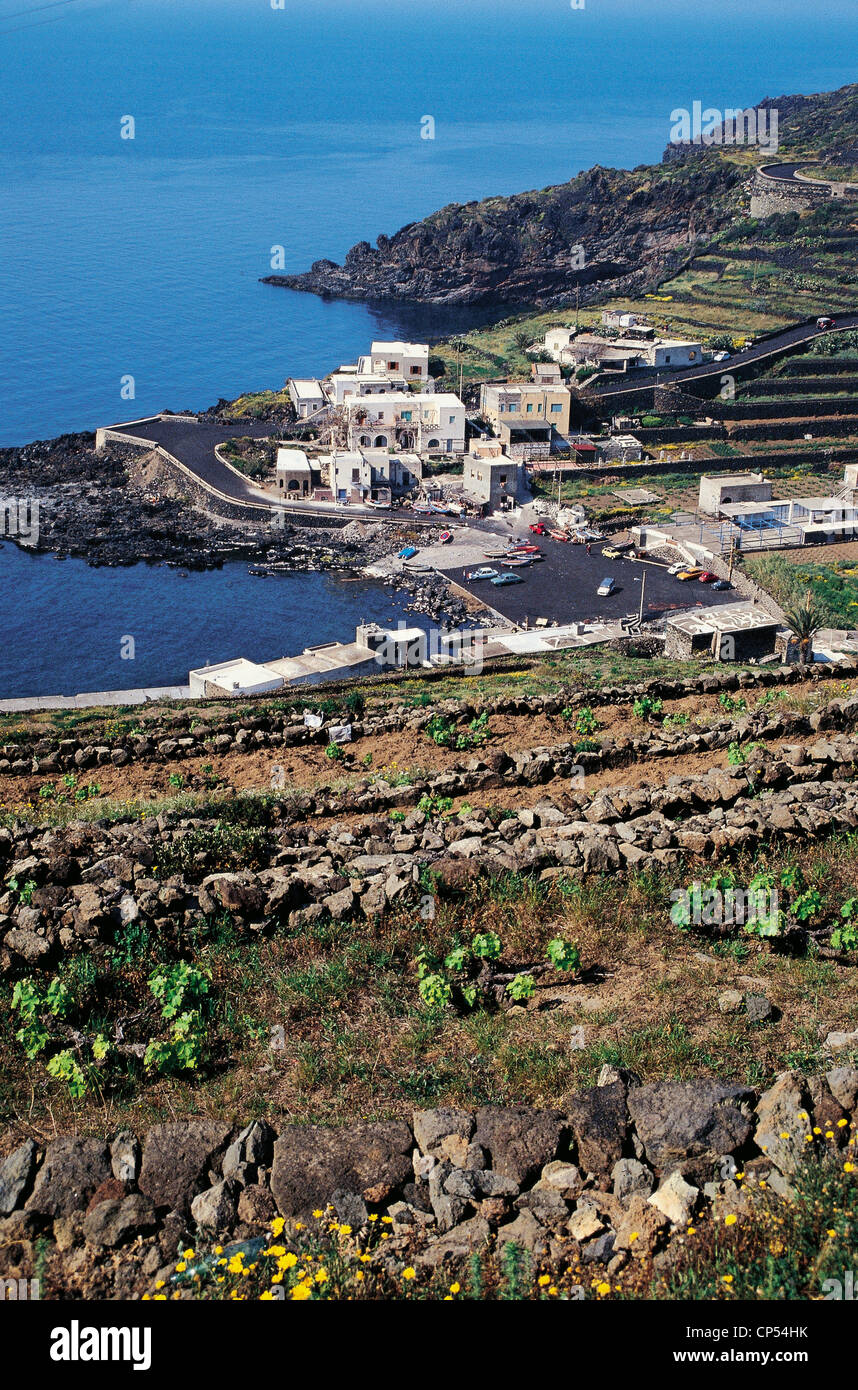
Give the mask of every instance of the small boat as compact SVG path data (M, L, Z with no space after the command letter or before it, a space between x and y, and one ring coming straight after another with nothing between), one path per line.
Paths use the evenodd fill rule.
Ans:
M446 544L452 542L453 536L451 532L445 530L440 533L439 538L439 543Z
M557 529L549 529L549 536L555 540L563 542L568 542L569 538L568 534L564 531Z
M405 546L398 554L397 558L404 560L410 559L418 553L417 548L412 546Z
M505 566L512 567L525 567L532 564L534 557L526 556L508 556L501 561Z
M537 554L541 553L541 549L538 545L527 543L522 543L511 546L507 553L516 554Z
M248 575L256 577L271 577L272 572L268 567L258 566L253 566L248 569Z

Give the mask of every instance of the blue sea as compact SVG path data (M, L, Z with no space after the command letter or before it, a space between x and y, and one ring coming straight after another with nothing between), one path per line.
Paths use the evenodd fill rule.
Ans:
M671 111L698 100L721 109L780 94L834 88L856 78L858 6L845 0L723 0L708 8L687 0L584 0L441 0L404 6L400 0L20 0L0 0L0 444L16 444L162 409L201 408L246 390L281 386L286 376L317 373L354 358L375 335L437 336L481 317L323 301L257 283L271 271L271 247L284 247L286 271L304 270L317 257L341 258L354 242L389 233L443 205L557 183L594 164L625 167L659 159L668 141ZM435 140L421 139L421 119L434 118ZM120 396L124 377L134 378L135 401Z
M628 167L662 157L676 108L741 106L768 96L832 89L856 79L858 6L850 0L722 0L709 8L688 0L371 0L0 0L0 445L19 444L157 411L193 409L351 361L375 337L435 338L482 320L487 310L448 311L324 301L258 283L272 268L272 248L282 247L285 271L303 271L319 256L340 260L355 242L389 233L445 204L549 186L593 165ZM201 659L295 653L310 641L350 636L357 616L388 617L389 596L376 586L354 595L314 574L284 581L296 602L283 603L281 583L251 579L232 568L184 580L160 568L91 572L82 564L21 556L6 545L0 566L5 635L0 648L0 696L174 683ZM117 634L137 632L137 663L119 663ZM430 115L435 139L422 139Z

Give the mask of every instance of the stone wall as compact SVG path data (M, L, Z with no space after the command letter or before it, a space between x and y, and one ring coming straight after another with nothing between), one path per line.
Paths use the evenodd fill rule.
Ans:
M741 1082L660 1080L644 1084L635 1073L604 1067L596 1086L568 1096L559 1108L434 1109L379 1123L353 1123L338 1129L257 1120L243 1127L200 1118L156 1125L139 1137L130 1131L86 1137L4 1139L17 1145L0 1167L0 1274L31 1277L38 1258L44 1288L61 1297L89 1258L113 1296L133 1296L174 1278L176 1255L189 1240L196 1252L218 1242L251 1242L267 1243L273 1218L285 1218L279 1242L299 1250L301 1238L293 1220L324 1210L359 1234L384 1212L390 1239L372 1255L392 1271L415 1263L430 1269L513 1243L554 1263L578 1261L613 1275L634 1259L669 1259L672 1237L684 1235L692 1218L707 1213L741 1219L749 1210L755 1186L788 1199L802 1165L824 1151L852 1152L858 1108L858 1068L836 1063L841 1035L829 1035L829 1071L809 1078L794 1070L783 1073L761 1094Z

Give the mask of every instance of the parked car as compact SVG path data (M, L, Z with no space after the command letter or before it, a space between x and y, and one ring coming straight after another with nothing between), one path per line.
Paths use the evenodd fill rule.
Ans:
M698 581L702 583L710 583L715 581L718 577L714 572L704 571L698 575Z
M612 595L615 589L615 580L611 577L607 577L602 580L597 592L598 596L608 596Z
M605 547L601 553L603 557L610 558L619 558L621 553L616 547Z
M730 359L730 352L723 350L713 354L713 362L720 362Z
M679 571L676 576L677 579L683 582L699 578L702 571L695 568L687 568Z
M503 586L511 584L524 583L522 576L514 573L503 573L491 579L491 583L496 586Z
M688 567L687 566L686 562L677 562L669 567L667 571L669 575L675 576Z
M464 578L469 581L486 580L492 580L498 577L498 570L487 566L483 566L477 569L465 571Z
M732 589L732 585L730 581L726 579L717 579L713 585L713 590L720 591L724 591Z
M835 325L835 318L828 316L819 316L816 321L816 325L818 329L823 330L832 329Z
M529 525L529 531L540 536L547 534L547 528L544 522L540 521Z

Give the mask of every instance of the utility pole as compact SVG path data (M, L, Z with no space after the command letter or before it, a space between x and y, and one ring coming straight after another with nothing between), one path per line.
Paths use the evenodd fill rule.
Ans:
M578 331L579 327L580 297L580 280L576 280L576 323L575 321L576 332Z
M642 623L644 614L644 605L646 581L646 571L645 568L642 572L641 583L641 595L639 615L639 622Z

